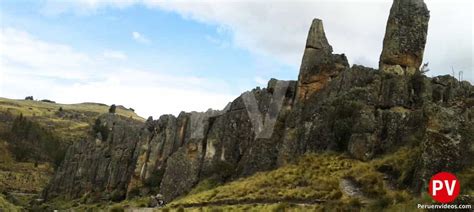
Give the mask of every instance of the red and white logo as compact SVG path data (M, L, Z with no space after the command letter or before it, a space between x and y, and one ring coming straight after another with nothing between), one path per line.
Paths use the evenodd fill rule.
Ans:
M460 190L460 182L454 174L447 172L440 172L433 176L430 181L428 190L431 197L438 202L443 203L449 203L455 200L459 194Z

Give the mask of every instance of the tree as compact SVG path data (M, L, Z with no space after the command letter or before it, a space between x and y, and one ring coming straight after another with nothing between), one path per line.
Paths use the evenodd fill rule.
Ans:
M34 100L33 96L28 96L24 98L26 99L24 100Z
M112 104L109 109L109 113L115 113L116 111L116 105L114 104Z

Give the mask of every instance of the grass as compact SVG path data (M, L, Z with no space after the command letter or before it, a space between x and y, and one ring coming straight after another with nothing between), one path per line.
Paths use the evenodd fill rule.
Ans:
M0 194L0 211L22 211L22 208L14 205L6 200L5 196L2 194Z
M192 192L188 195L176 200L167 206L174 208L185 206L211 205L232 203L240 207L244 204L260 202L264 205L274 205L279 202L288 203L307 203L324 209L349 210L362 207L376 210L406 203L417 199L406 189L397 189L391 188L386 181L383 173L379 171L381 167L390 166L396 172L400 173L395 181L402 181L414 166L411 160L417 156L418 150L414 148L401 148L400 150L381 158L366 162L352 159L344 154L326 153L304 155L296 163L287 165L273 171L258 173L250 177L241 179L201 192ZM356 197L349 195L341 191L340 184L341 179L352 179L360 188L363 194L364 203ZM322 201L322 204L313 204L316 200ZM300 205L293 205L297 209Z
M35 167L34 163L28 163L18 162L6 163L0 162L0 191L11 191L29 193L39 193L44 187L48 182L50 178L53 174L53 169L48 163L40 164L36 167Z
M84 198L73 200L64 200L60 198L53 199L44 204L40 206L39 210L64 210L69 209L67 210L73 209L76 211L123 211L127 209L139 208L143 208L148 207L149 197L141 197L139 198L131 199L122 201L117 203L113 202L102 202L98 203L90 204L84 200L88 198Z
M300 159L298 163L289 165L270 172L260 172L248 178L238 180L210 190L190 195L171 203L172 205L219 202L226 201L239 201L270 200L314 200L331 200L338 199L343 195L339 190L339 183L338 179L341 178L346 170L353 166L357 161L346 158L342 156L327 154L321 155L307 155Z
M183 211L196 212L216 212L237 211L241 211L262 212L260 211L267 212L265 211L272 212L284 212L289 211L287 212L312 211L320 211L324 209L318 205L299 205L293 204L279 203L277 204L244 204L240 205L222 206L199 207L191 208L187 208ZM178 211L177 209L168 211ZM161 211L167 211L166 209Z
M95 119L101 114L108 113L109 106L103 104L93 103L67 104L60 104L28 100L18 100L3 98L0 97L0 112L1 112L15 116L22 115L36 121L45 127L51 130L63 140L69 141L73 141L86 135L86 134L89 129L90 124L94 123ZM119 106L116 110L116 114L121 116L128 117L141 121L145 120L132 111ZM60 108L62 108L62 112L59 112Z
M23 192L30 193L36 193L40 192L47 183L52 175L53 174L53 170L49 164L39 164L36 168L33 163L25 163L15 162L7 149L7 142L0 140L0 192L9 191Z

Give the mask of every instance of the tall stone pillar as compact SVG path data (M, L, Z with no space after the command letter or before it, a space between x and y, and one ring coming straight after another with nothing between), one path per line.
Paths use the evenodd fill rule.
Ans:
M296 102L304 101L310 97L313 94L324 88L327 83L341 71L349 66L346 57L343 55L336 55L332 54L333 50L326 37L324 30L322 21L318 19L314 19L310 28L307 39L299 74L296 98Z
M390 12L386 28L386 31L383 43L383 49L380 57L379 66L380 70L401 75L411 75L418 71L423 59L423 55L427 37L428 25L430 15L426 5L423 0L394 0Z

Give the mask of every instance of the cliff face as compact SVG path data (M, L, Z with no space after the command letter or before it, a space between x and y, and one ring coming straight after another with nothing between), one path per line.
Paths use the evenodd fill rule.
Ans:
M137 146L141 137L140 129L141 127L141 122L113 114L107 114L99 117L100 122L95 123L102 130L91 133L90 138L74 143L68 150L62 163L55 173L55 175L48 186L44 189L43 196L49 199L60 196L67 199L80 198L87 194L91 201L97 201L105 199L119 200L125 198L128 185L133 172L138 154L137 150Z
M415 55L417 59L412 65L396 60L387 63L382 52L381 64L413 68L413 74L403 74L387 71L382 66L380 70L355 65L350 68L345 56L332 54L332 48L327 41L321 20L314 20L309 33L298 81L282 81L271 79L265 89L258 88L243 94L232 102L222 111L208 111L204 113L182 113L177 117L165 115L156 120L150 119L143 126L111 116L104 117L107 123L114 123L109 129L111 135L104 142L94 138L75 144L70 148L64 161L45 192L46 199L61 195L70 198L76 198L87 193L98 195L102 198L118 200L128 196L161 193L169 201L188 192L199 182L205 179L211 179L223 182L262 171L273 169L289 162L305 153L329 150L345 152L360 160L370 160L382 154L389 153L404 145L419 149L419 154L406 160L413 160L415 165L408 171L404 184L419 192L431 175L440 171L458 171L472 166L474 131L474 87L467 82L460 82L450 76L428 78L418 71L427 34L408 21L397 21L400 11L405 11L418 1L395 0L390 15L388 25L395 23L402 26L393 28L387 25L387 33L392 37L397 35L393 30L417 35L396 39L418 44L417 49L403 48L397 54ZM421 26L427 25L426 12L419 19ZM386 35L383 52L393 52L389 47Z

